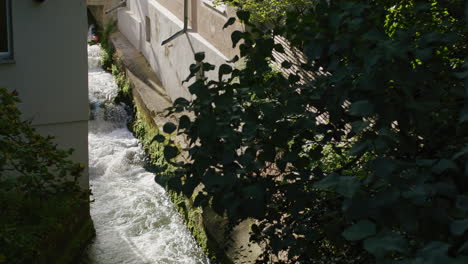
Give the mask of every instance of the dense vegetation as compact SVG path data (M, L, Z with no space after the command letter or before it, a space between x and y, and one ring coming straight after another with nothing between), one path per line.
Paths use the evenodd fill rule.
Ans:
M216 3L224 2L230 5L241 8L251 14L250 22L259 23L272 23L276 20L285 16L288 10L293 10L299 14L307 11L317 1L313 0L265 0L261 1L251 0L217 0Z
M89 193L79 189L77 181L84 167L69 160L70 151L59 150L51 137L43 137L32 127L29 121L22 121L20 112L16 105L19 101L17 94L0 87L0 235L0 263L42 263L50 254L66 254L62 256L65 260L73 252L67 252L63 246L68 245L71 238L65 235L71 232L75 232L75 239L79 238L78 230L71 230L79 219L89 217L88 197ZM93 233L91 223L89 222L87 238ZM61 231L67 240L61 242L58 235ZM50 252L48 248L55 250L59 248L64 252ZM73 217L78 213L81 217Z
M370 0L362 1L319 1L306 12L289 9L283 22L263 30L250 21L250 13L244 10L237 11L238 18L250 28L248 32L233 32L232 37L234 46L239 45L240 55L232 61L244 60L245 67L238 70L227 64L218 67L219 80L197 79L189 88L194 97L193 102L177 99L171 112L189 111L195 117L181 116L179 124L168 123L163 127L166 133L178 132L186 135L191 143L189 148L190 162L176 162L177 148L170 144L164 150L166 158L180 168L168 184L190 197L198 185L203 184L203 190L196 198L196 205L210 205L220 214L226 214L232 223L251 217L259 220L252 228L252 239L265 246L265 252L258 263L468 263L468 5L463 1ZM286 48L274 41L274 36L282 36L308 59L302 62L293 59L282 62L279 70L272 66L275 59L273 52L284 53ZM204 54L195 55L196 64L191 65L191 79L200 71L216 70L214 66L204 61ZM306 79L302 73L313 73L314 79ZM165 141L164 136L157 136L154 140ZM235 23L231 18L225 26ZM255 4L261 1L243 1Z

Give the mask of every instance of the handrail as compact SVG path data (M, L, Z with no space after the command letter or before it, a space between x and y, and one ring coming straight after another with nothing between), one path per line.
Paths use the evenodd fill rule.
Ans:
M161 45L163 46L168 43L174 39L187 32L188 28L188 0L184 0L184 25L183 29L179 31L167 39L163 41Z
M124 0L115 6L105 11L105 14L108 14L116 10L121 7L126 7L126 0Z

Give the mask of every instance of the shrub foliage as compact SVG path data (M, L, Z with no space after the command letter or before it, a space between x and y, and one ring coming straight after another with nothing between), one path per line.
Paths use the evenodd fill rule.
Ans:
M40 135L31 125L31 121L22 121L20 112L16 105L20 101L15 92L10 92L4 88L0 88L0 192L18 191L24 194L39 195L44 197L61 192L74 191L77 187L77 181L84 167L82 164L77 164L67 159L73 150L65 151L58 149L51 136L45 137Z
M30 121L21 121L21 114L16 105L20 101L16 93L0 87L0 230L0 263L39 263L49 252L44 249L62 242L50 241L50 237L56 236L58 232L65 232L64 224L69 224L73 211L82 208L87 208L89 194L79 189L77 181L84 167L83 165L74 163L68 159L72 151L59 150L52 141L53 137L43 137L32 127Z
M226 63L218 68L219 80L197 79L189 88L195 100L177 99L170 111L175 112L189 111L194 117L183 116L178 124L166 124L168 134L177 131L186 135L191 143L187 150L192 161L176 163L180 170L168 184L190 196L201 183L203 188L196 198L196 205L211 205L219 214L226 214L233 223L251 217L259 220L252 228L252 239L266 247L259 263L468 263L468 56L467 5L461 0L437 1L366 0L362 1L331 1L318 1L312 9L300 15L292 8L283 22L269 29L260 29L250 22L250 13L243 10L237 11L238 19L250 27L248 32L233 32L232 37L234 46L238 45L241 59L245 61L245 66L239 70ZM278 35L287 38L291 44L306 55L308 60L293 66L316 75L313 80L304 80L299 73L283 74L272 69L273 51L284 53L285 48L273 40ZM200 76L199 72L215 70L214 66L204 61L204 54L198 53L191 68L191 77ZM168 145L164 154L168 160L173 159L178 152ZM290 69L294 61L282 62L283 69ZM226 26L235 22L231 18Z

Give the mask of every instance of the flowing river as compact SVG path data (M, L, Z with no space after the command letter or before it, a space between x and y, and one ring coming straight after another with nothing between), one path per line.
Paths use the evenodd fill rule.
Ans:
M203 264L210 263L197 244L162 187L155 183L154 176L143 168L145 161L145 155L138 141L126 127L128 118L124 105L116 105L112 102L117 93L117 86L112 75L101 69L100 64L101 49L98 45L88 46L89 82L89 98L91 111L89 125L89 165L90 183L92 194L91 215L97 232L95 241L88 249L83 263L90 264Z

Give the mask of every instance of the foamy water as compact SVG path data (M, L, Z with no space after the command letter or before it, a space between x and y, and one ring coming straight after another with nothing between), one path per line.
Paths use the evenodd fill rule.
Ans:
M123 104L119 105L112 104L112 100L117 94L117 86L112 75L100 69L100 58L101 50L98 45L88 46L90 119L89 124L89 158L90 184L94 201L91 205L91 214L97 233L95 241L89 248L83 262L89 264L153 264L205 264L209 263L175 209L163 188L155 183L153 174L147 172L143 167L146 158L138 141L126 127L128 117Z

